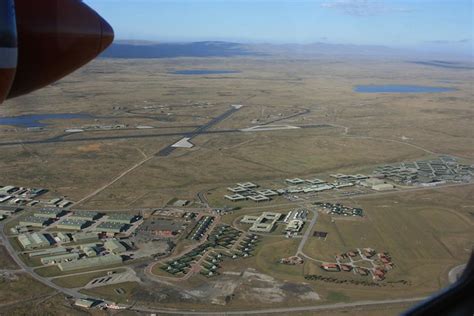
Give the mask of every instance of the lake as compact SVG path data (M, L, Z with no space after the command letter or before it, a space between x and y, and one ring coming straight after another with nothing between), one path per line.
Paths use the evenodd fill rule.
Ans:
M362 93L429 93L450 92L457 90L453 88L441 87L426 86L408 85L357 85L354 89L355 92Z
M47 125L46 123L42 123L42 121L47 120L61 120L74 119L89 118L92 116L85 114L41 114L37 115L26 115L11 117L0 117L0 126L3 125L22 127L28 128L39 127L43 127Z
M171 74L184 75L204 75L223 74L231 74L240 73L240 71L230 70L211 70L201 69L197 69L195 70L181 70L170 72Z

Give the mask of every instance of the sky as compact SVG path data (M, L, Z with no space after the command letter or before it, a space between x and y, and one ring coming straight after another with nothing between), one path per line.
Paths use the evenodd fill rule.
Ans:
M108 20L114 27L117 39L149 40L167 42L203 41L214 40L260 43L309 43L320 42L365 45L380 45L403 48L413 48L431 50L467 52L473 53L473 0L83 0Z

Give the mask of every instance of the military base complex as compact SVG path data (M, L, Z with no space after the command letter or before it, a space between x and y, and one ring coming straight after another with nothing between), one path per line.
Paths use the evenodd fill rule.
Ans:
M308 177L298 177L269 182L263 187L253 181L243 182L220 189L226 192L220 202L226 207L214 208L198 206L187 200L178 200L168 207L153 209L105 211L76 209L72 201L62 198L41 199L49 190L17 187L11 185L0 187L0 220L10 219L5 229L8 239L17 255L38 274L46 273L54 278L62 274L100 271L129 266L136 261L154 259L147 268L150 277L161 279L167 282L182 282L199 275L212 280L225 273L228 262L252 258L264 238L280 236L295 240L298 246L290 257L278 258L277 264L300 266L310 257L302 251L310 239L325 241L329 233L324 230L315 230L318 216L329 216L332 222L342 219L357 221L365 221L365 209L346 200L351 197L449 184L471 182L474 175L474 166L460 163L455 157L441 156L433 159L377 166L370 175L341 173ZM321 274L313 272L305 275L306 280L317 280L327 282L342 280L356 284L376 284L384 281L396 265L397 258L386 252L378 252L366 245L335 256L333 260L317 260ZM91 288L125 280L138 280L132 268L113 277L105 274L87 284ZM104 300L98 297L78 298L75 306L91 308ZM272 208L240 213L240 208L252 206L263 202ZM274 200L287 203L291 206L271 207ZM234 218L232 223L223 223L222 218L227 215ZM333 273L337 278L328 276L323 273Z

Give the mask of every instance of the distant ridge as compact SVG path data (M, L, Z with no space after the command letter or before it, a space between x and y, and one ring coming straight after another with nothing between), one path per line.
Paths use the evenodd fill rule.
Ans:
M163 58L186 57L224 57L247 56L256 56L262 54L248 50L242 44L227 42L204 42L182 43L157 43L142 41L119 41L115 43L101 55L101 57L118 58L135 58L139 59L148 58Z
M219 41L207 41L184 43L164 43L148 41L128 40L120 40L113 43L101 56L108 58L137 59L195 57L223 57L268 56L287 58L311 58L339 59L343 58L378 59L405 59L420 65L457 69L470 69L472 62L463 65L455 62L445 61L435 58L452 59L459 59L459 57L434 53L429 53L412 50L405 50L383 46L371 45L338 44L326 43L294 44L249 44Z

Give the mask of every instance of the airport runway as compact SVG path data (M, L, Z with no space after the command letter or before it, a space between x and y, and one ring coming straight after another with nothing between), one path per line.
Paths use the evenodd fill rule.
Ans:
M190 141L195 137L201 134L203 134L209 129L233 114L233 113L237 112L240 108L232 107L230 109L207 123L206 124L199 127L193 131L189 133L182 134L184 138L185 137L190 139L187 140ZM177 147L171 147L174 145L172 144L166 147L158 152L156 155L162 157L170 155L176 148Z
M7 147L21 145L35 145L44 144L65 143L78 142L115 140L138 139L164 137L174 137L178 136L194 138L195 137L202 134L218 134L241 133L242 129L233 129L207 130L214 125L229 116L237 110L232 109L211 121L205 125L201 126L194 131L184 132L153 133L153 134L116 135L96 137L86 137L64 138L73 134L64 134L50 138L39 140L28 140L22 141L18 140L5 142L0 142L0 147ZM309 125L298 126L298 127L307 129L314 128L319 128L332 127L331 125L323 124L315 124ZM168 156L173 150L165 148L160 156ZM214 121L214 120L219 119L221 120Z

